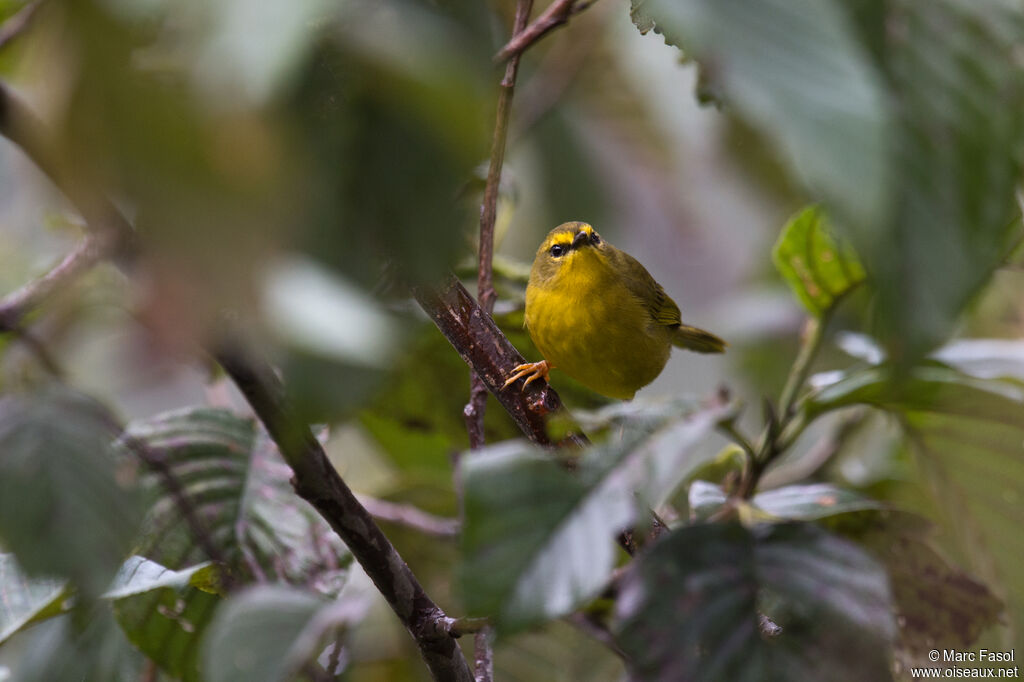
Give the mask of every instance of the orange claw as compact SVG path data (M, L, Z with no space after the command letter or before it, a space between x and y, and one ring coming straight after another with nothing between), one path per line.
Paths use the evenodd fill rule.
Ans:
M549 371L556 368L545 360L538 362L521 364L514 368L513 373L504 384L502 388L506 388L520 378L527 377L524 384L524 388L537 379L542 378L548 382Z

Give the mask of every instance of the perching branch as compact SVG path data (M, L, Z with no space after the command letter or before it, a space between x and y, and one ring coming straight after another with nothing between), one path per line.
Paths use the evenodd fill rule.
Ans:
M542 382L535 382L525 388L519 383L503 388L505 380L515 366L524 362L524 358L454 276L450 276L441 289L424 286L415 286L413 292L420 305L464 360L480 377L486 387L500 402L529 440L542 445L553 444L546 430L546 416L561 408L561 401L554 389ZM571 435L570 441L581 446L587 442L583 435Z
M311 504L339 535L416 642L423 658L435 679L470 682L473 678L467 662L455 640L448 632L448 617L427 595L407 565L328 460L324 450L307 425L300 422L291 411L285 400L283 386L270 365L235 348L222 348L215 353L215 357L243 394L294 472L293 485L297 493Z
M495 61L500 63L520 54L552 30L567 23L571 16L582 11L594 3L577 0L555 0L541 15L522 31L515 34L513 38L495 55Z

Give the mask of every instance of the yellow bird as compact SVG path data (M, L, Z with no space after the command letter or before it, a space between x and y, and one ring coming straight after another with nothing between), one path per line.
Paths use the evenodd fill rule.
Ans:
M552 229L536 253L526 293L526 327L544 360L517 366L504 387L526 376L524 386L541 377L547 380L549 371L556 367L594 391L612 398L632 399L636 391L653 381L664 368L673 345L703 353L722 353L727 343L709 332L682 323L679 308L639 261L603 240L589 223L569 222Z

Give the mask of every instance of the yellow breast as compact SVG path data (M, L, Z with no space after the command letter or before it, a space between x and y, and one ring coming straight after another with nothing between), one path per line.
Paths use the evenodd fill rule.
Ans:
M654 380L666 364L671 348L669 328L653 322L648 306L630 291L602 257L591 249L575 253L571 267L564 267L556 278L541 284L531 281L526 297L526 323L532 339L546 360L592 390L613 398L630 399L638 389Z

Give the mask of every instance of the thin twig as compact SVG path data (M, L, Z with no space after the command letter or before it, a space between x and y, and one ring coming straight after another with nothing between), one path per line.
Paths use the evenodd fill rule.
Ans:
M24 6L16 13L7 19L0 27L0 50L2 50L10 43L24 32L28 27L36 12L42 4L44 0L34 0Z
M87 235L74 249L49 271L0 299L0 333L16 329L27 315L59 290L65 288L84 272L109 255L112 250L110 240Z
M542 14L521 32L516 33L514 37L495 55L494 60L499 63L504 62L521 53L535 43L552 30L566 23L570 17L589 7L594 2L581 2L577 0L554 0Z
M512 102L520 59L518 54L508 60L500 86L496 110L496 118L488 170L480 216L478 263L478 280L477 295L480 306L489 316L493 311L496 294L493 283L494 232L500 183L506 146ZM470 399L464 410L471 449L478 449L484 445L484 416L486 408L487 388L478 375L471 369L470 378ZM517 35L526 28L533 0L518 0L513 25L512 36Z
M461 637L467 634L474 633L478 633L490 627L490 619L479 617L462 617L464 618L449 619L448 630L454 637Z
M491 627L487 627L474 634L474 674L476 682L493 682L494 678L493 645L492 647L493 633Z
M293 485L297 493L311 504L339 535L416 642L423 658L435 679L468 682L473 679L469 666L455 640L448 631L449 620L440 607L430 599L410 569L328 460L322 446L307 425L298 420L285 400L283 386L270 364L235 347L224 346L215 353L215 357L240 390L294 472Z
M13 329L12 331L18 340L25 345L38 362L46 371L50 376L58 380L62 380L65 376L65 372L44 343L34 334L28 330L20 326Z
M454 537L458 534L460 526L458 519L445 518L428 513L412 505L391 502L361 495L356 496L371 515L378 519L408 527L430 535L442 537Z

